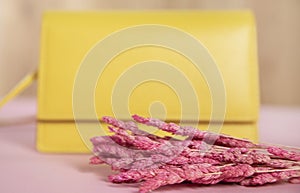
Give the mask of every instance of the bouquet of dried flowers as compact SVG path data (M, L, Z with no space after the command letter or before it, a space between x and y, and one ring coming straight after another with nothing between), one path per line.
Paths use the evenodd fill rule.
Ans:
M235 183L245 186L255 186L282 181L286 181L292 183L300 183L300 152L298 148L291 147L257 144L247 140L224 135L218 135L187 126L183 127L173 123L167 123L157 119L151 118L145 118L134 114L132 117L134 121L121 121L111 117L103 117L103 121L109 125L108 127L112 134L108 136L96 136L91 139L94 149L95 156L90 159L90 164L107 164L118 173L110 175L108 178L112 183L134 183L141 182L139 192L144 193L149 192L165 185L175 184L185 182L200 184ZM161 136L155 135L140 129L137 123L144 124L172 134L167 136Z

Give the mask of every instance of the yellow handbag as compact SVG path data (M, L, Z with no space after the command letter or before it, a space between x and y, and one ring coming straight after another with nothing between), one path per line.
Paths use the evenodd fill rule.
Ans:
M95 135L106 134L96 128L106 126L96 121L105 115L114 116L120 119L126 120L130 118L130 114L138 114L186 124L193 124L204 130L210 127L220 128L220 132L242 138L246 138L254 141L258 140L257 124L259 107L259 92L255 21L251 11L198 11L115 11L93 12L46 12L43 16L41 43L41 54L38 74L37 149L43 152L89 152L91 146L87 139ZM28 77L1 102L0 106L6 102L33 81L37 75L33 74ZM219 113L218 119L211 116ZM218 106L224 108L219 111Z

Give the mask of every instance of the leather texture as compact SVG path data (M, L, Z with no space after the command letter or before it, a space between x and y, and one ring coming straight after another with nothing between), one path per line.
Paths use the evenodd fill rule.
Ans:
M38 128L37 145L39 150L47 152L87 152L87 148L81 140L75 125L72 103L74 81L79 68L86 55L98 42L116 31L133 26L149 24L172 26L193 36L206 47L218 66L223 79L226 93L226 112L222 132L243 138L254 140L258 139L256 123L258 118L259 104L259 94L256 33L254 17L250 11L107 11L105 12L48 12L43 15L41 46L41 55L39 68L38 91ZM146 46L127 50L119 54L111 60L99 78L95 90L95 109L99 119L105 115L114 116L111 99L115 83L121 75L136 64L150 60L163 61L176 67L188 78L196 93L200 112L200 125L205 125L209 122L212 111L212 98L209 87L203 75L193 67L192 62L182 55L164 47ZM131 93L125 89L120 92L128 92L129 99L119 98L116 102L128 102L130 112L134 114L164 118L168 121L179 121L182 116L180 101L174 90L157 81L155 82L146 82L137 86ZM150 113L149 107L155 101L163 101L166 115ZM189 112L185 110L185 117L189 117ZM123 114L122 118L127 119L129 115ZM188 91L182 94L189 95Z

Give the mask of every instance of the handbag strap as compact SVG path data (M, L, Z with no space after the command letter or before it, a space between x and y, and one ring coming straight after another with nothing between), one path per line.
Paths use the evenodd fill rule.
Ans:
M27 75L19 82L18 82L16 86L10 90L8 94L3 97L0 101L0 109L3 106L15 97L19 95L22 91L29 87L33 82L34 81L37 79L37 75L38 75L37 71L34 72Z

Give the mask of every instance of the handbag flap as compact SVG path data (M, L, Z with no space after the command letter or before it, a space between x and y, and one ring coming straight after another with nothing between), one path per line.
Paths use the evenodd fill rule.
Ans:
M225 121L232 122L255 122L258 116L259 98L256 39L255 25L253 15L248 11L108 11L104 12L47 12L43 16L38 89L38 120L74 120L74 110L73 106L74 90L79 71L84 70L82 65L101 41L122 30L145 25L160 26L167 26L185 33L198 40L215 62L216 67L218 68L224 89L225 102L226 108ZM105 66L96 81L92 98L98 118L107 115L113 116L117 114L119 119L129 119L129 114L139 114L143 116L151 116L167 120L182 120L193 121L196 110L198 109L200 121L207 122L211 119L212 105L217 105L223 101L213 101L211 85L204 76L189 58L173 49L162 46L151 45L152 37L145 32L144 38L151 43L136 47L131 47L115 55ZM176 43L182 40L180 36L166 37L161 36L161 40L170 39ZM86 108L80 109L84 119L88 119L90 115ZM117 48L123 43L116 40L112 46ZM103 57L96 58L95 62L104 60L105 52ZM132 35L127 41L133 41L137 38ZM87 81L90 77L85 77ZM90 93L80 93L84 95Z

